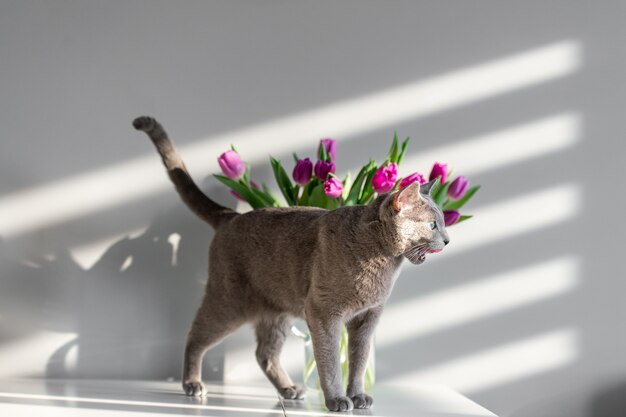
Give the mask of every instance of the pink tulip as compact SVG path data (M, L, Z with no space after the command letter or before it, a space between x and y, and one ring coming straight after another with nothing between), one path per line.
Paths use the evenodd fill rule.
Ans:
M372 186L375 192L380 193L385 193L390 191L394 188L397 178L397 163L390 163L386 165L379 168L376 172L372 178Z
M463 197L467 191L469 186L469 182L466 177L460 176L453 180L448 189L447 193L449 198L453 200L457 200Z
M221 154L219 158L218 157L218 162L224 174L229 178L235 180L241 179L247 169L244 163L236 152L232 150L229 150Z
M444 184L447 180L448 172L448 168L447 164L436 162L433 166L429 177L429 181L431 181L438 177L440 177L440 184Z
M427 182L423 176L423 175L417 172L414 173L409 175L409 176L404 177L400 182L399 187L401 189L406 187L414 182L418 182L421 185L426 183Z
M337 198L341 196L343 189L343 185L341 181L337 178L332 176L325 180L323 185L325 194L329 197L333 198Z

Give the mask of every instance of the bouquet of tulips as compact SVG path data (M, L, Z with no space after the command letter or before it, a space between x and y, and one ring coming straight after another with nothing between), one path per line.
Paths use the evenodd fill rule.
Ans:
M342 181L335 175L337 146L336 140L328 138L320 140L315 165L309 157L301 159L294 153L294 166L291 179L280 161L270 156L270 161L278 187L288 206L312 206L330 209L346 206L371 203L377 195L403 188L414 182L427 183L426 178L418 171L400 178L398 171L407 149L409 137L400 144L396 133L389 152L383 163L379 164L372 160L363 166L353 180L349 172ZM232 147L217 158L224 175L214 175L220 181L230 188L232 193L237 199L248 202L254 209L265 207L278 207L284 205L265 184L259 185L251 179L249 166L243 162L236 149ZM458 176L451 181L452 173L446 164L437 162L432 167L428 180L440 179L432 194L434 200L443 211L446 227L473 217L469 215L461 215L460 210L479 189L479 184L471 187L466 176Z
M335 175L337 147L336 140L328 138L320 140L315 164L308 158L301 159L294 153L294 166L291 179L278 159L269 157L277 184L288 206L314 206L329 209L360 204L369 204L380 194L403 188L414 182L427 183L426 178L418 171L399 178L398 170L408 147L409 137L400 144L395 134L390 150L384 162L377 164L373 159L364 165L353 180L349 172L342 181ZM224 175L214 175L220 181L230 188L235 198L247 202L255 209L265 207L278 207L284 205L265 184L259 185L251 179L249 166L243 162L236 150L234 147L217 158ZM452 173L446 164L436 162L431 169L429 181L439 177L439 181L431 196L442 210L446 227L473 217L468 215L461 215L459 211L479 189L479 184L470 188L468 179L464 176L459 176L450 181ZM305 340L306 360L304 371L304 382L315 381L312 387L319 387L319 378L314 378L316 366L311 347L310 334L300 332L294 328L292 332ZM340 353L343 384L347 386L348 368L348 335L344 325L339 349ZM365 374L365 389L372 388L374 381L374 373L372 355Z

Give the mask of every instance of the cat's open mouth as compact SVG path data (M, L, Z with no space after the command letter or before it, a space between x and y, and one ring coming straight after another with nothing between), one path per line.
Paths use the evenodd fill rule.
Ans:
M426 259L426 254L433 253L438 253L442 251L442 249L433 249L421 246L413 248L409 250L404 254L407 259L412 263L418 265L423 263Z

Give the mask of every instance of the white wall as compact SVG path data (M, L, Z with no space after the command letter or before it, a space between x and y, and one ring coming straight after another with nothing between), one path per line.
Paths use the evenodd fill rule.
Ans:
M1 1L0 6L0 377L20 376L142 378L179 378L183 340L201 294L211 230L181 206L148 140L130 127L131 118L145 113L159 117L176 141L193 174L216 201L233 203L227 192L208 176L217 170L215 158L232 142L252 164L256 179L271 181L267 153L289 160L293 150L312 155L320 136L339 139L339 170L354 170L370 156L383 157L394 130L413 138L403 172L426 171L435 159L449 162L484 187L470 207L475 220L451 229L450 249L419 267L405 267L378 332L377 367L379 381L408 384L436 380L456 388L502 416L615 416L626 410L623 393L626 389L623 284L624 187L622 180L624 93L624 4L619 2L376 2L106 1ZM251 332L243 331L210 354L205 375L232 380L258 375L257 369L237 366L241 352L253 351ZM289 359L297 373L299 342L291 341Z

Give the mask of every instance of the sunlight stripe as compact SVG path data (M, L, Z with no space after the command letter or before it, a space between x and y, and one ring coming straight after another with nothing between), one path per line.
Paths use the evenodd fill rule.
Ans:
M333 136L342 140L385 126L391 126L407 120L434 114L460 106L570 75L581 66L581 47L578 41L566 40L500 59L348 100L254 126L206 138L180 149L195 178L201 178L211 172L218 172L216 157L233 143L250 163L265 162L268 154L310 148L312 142L321 137ZM171 187L154 153L144 156L3 196L0 200L0 236L8 238L149 196ZM137 133L133 133L129 124L129 136L134 140L147 140Z
M488 317L528 305L556 297L574 289L579 282L578 276L580 265L576 257L568 256L484 278L477 281L457 286L424 296L398 303L390 304L386 309L377 328L376 346L383 349L410 340Z
M473 394L490 388L561 368L573 362L579 355L579 334L575 329L567 328L538 335L485 350L390 379L384 382L395 385L404 386L412 384L435 383L441 383L467 394Z

